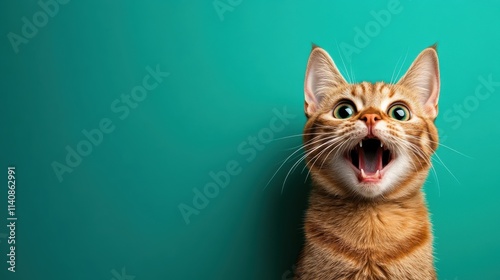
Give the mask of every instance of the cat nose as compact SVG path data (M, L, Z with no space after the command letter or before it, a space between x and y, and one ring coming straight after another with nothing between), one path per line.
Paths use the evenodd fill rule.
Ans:
M360 119L364 121L367 125L369 127L374 126L377 121L381 120L381 117L377 114L370 113L362 115Z

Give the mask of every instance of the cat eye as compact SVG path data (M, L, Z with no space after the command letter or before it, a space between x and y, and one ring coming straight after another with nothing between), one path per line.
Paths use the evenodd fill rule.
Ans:
M405 121L409 120L410 116L410 112L408 108L403 105L399 104L396 104L389 109L388 113L390 117L399 121Z
M338 104L333 111L333 116L338 119L346 119L350 117L355 114L355 109L353 104L349 102L342 102Z

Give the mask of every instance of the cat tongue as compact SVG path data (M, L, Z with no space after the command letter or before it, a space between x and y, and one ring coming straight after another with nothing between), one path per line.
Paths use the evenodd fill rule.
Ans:
M377 171L382 169L382 159L383 149L380 147L375 147L372 145L364 145L364 147L359 149L359 169L364 171L367 174L375 174Z

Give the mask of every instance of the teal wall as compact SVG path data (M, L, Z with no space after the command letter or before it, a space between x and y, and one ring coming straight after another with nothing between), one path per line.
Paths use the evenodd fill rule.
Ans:
M301 222L308 191L303 163L283 181L298 158L293 155L271 179L282 163L301 143L299 135L305 122L303 111L303 76L312 41L329 51L346 76L352 72L358 81L390 80L402 64L400 77L420 50L438 41L442 77L440 116L437 121L443 141L434 162L437 176L430 175L425 187L434 226L437 267L441 279L500 279L500 225L498 167L500 130L496 110L500 100L500 40L499 3L492 1L429 1L391 0L358 2L352 1L253 1L231 0L187 2L173 1L42 1L42 6L36 1L0 1L0 44L1 172L7 182L7 166L16 166L16 273L7 272L7 185L0 189L0 279L139 279L292 279L293 265L302 244ZM48 2L61 4L44 7Z

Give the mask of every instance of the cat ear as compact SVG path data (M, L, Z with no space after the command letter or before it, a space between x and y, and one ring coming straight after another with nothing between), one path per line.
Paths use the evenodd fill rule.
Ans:
M416 91L420 95L421 101L427 114L432 118L436 118L438 111L438 104L440 85L439 65L437 52L436 49L436 44L422 51L414 61L406 73L398 82L398 84L402 85L412 90Z
M335 65L335 64L327 52L321 48L313 45L313 48L309 57L306 73L304 89L305 97L305 114L309 117L316 112L322 99L330 92L341 85L346 85L347 83Z

